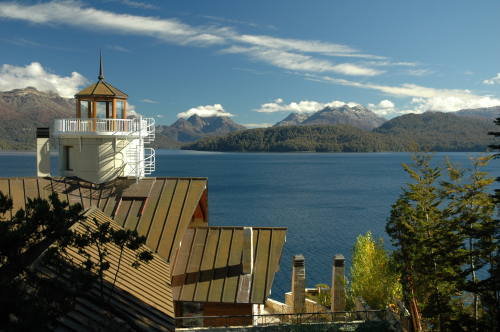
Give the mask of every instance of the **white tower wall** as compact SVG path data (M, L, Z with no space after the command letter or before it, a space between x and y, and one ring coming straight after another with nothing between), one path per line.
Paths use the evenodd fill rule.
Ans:
M144 177L144 147L140 139L125 139L102 136L99 137L60 137L58 141L59 155L59 173L63 176L75 176L87 181L95 183L102 183L112 180L117 177L121 176Z

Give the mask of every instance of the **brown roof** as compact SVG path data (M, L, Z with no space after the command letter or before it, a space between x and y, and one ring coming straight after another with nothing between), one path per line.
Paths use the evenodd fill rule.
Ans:
M198 227L188 229L185 234L172 272L172 284L174 288L174 299L178 301L241 303L263 303L270 294L274 276L278 269L286 234L286 228L267 228L257 227L253 228L254 261L252 274L242 274L243 227Z
M170 265L157 255L153 255L153 259L147 263L142 263L138 269L130 266L135 259L135 252L125 247L123 252L122 261L111 302L113 308L123 313L127 318L132 320L137 327L143 330L168 331L174 329L174 313L172 293L170 282ZM103 315L102 308L93 300L100 297L99 287L96 283L88 292L87 296L77 299L75 309L60 320L59 330L95 330L105 328L109 317ZM100 223L109 222L113 228L117 229L121 228L110 218L98 209L92 208L85 213L86 219L72 227L76 230L84 233L85 229L84 223L88 227L95 228L94 218ZM105 294L110 291L120 256L120 252L117 246L113 244L107 244L108 254L107 258L111 264L110 269L104 272ZM87 258L79 253L77 249L68 248L67 252L69 258L78 263L83 261ZM91 254L91 259L97 263L98 257L97 249L88 249L87 252ZM149 248L142 246L142 250Z
M91 85L85 88L76 94L74 98L83 97L94 96L113 97L125 99L129 96L120 90L116 88L109 83L108 83L103 80L99 80L98 82Z
M105 214L113 219L119 226L129 229L137 230L140 235L147 237L146 245L152 250L168 261L172 259L179 244L198 206L207 187L207 178L145 178L136 183L135 178L118 178L105 184L95 184L72 178L57 177L47 178L26 177L22 178L0 178L0 190L13 198L14 211L25 207L27 199L39 197L46 198L53 192L57 192L61 200L68 201L72 204L80 203L85 210L94 207L101 209Z

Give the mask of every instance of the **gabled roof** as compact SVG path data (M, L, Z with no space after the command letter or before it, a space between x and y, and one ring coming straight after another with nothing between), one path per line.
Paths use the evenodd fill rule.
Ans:
M243 241L244 227L199 227L188 229L185 234L172 271L172 284L174 288L174 300L181 301L240 303L264 303L270 293L275 273L279 270L279 263L286 235L286 228L273 228L253 227L253 239L254 257L253 272L249 274L242 274Z
M58 193L61 200L68 201L72 204L78 203L82 204L84 210L94 207L98 208L115 221L118 225L127 229L137 230L139 234L147 237L146 246L169 262L173 257L180 242L207 187L207 178L143 178L137 184L135 178L119 178L103 184L95 184L73 178L55 177L47 178L25 177L23 178L0 178L0 191L10 196L13 200L13 211L24 208L28 198L48 198L52 192Z
M140 330L169 331L174 330L175 326L172 293L170 282L170 265L157 255L153 255L153 259L147 263L142 263L138 269L130 265L135 259L135 252L125 247L121 258L122 262L110 304L133 322ZM73 311L61 318L58 330L101 330L106 327L109 317L103 314L103 310L95 299L99 299L101 295L97 282L88 292L85 297L77 298L76 305ZM85 232L85 227L97 228L93 220L95 218L99 224L109 222L114 229L121 229L118 225L101 211L92 207L85 214L86 218L72 227L75 231ZM111 264L111 268L104 273L105 296L112 288L112 284L120 256L120 252L117 246L113 244L108 244L108 254L107 258ZM86 258L74 248L67 248L68 258L78 263L83 262ZM91 254L91 259L97 263L98 259L97 249L86 251ZM142 245L141 250L149 249Z
M99 80L99 81L85 88L76 94L74 98L83 97L96 96L109 97L113 97L118 98L125 99L129 96L127 94L116 88L109 83L103 80Z

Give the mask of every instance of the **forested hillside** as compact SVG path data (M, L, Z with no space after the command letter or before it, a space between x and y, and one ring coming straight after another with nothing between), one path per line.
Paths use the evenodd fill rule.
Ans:
M488 145L493 144L493 138L486 133L494 129L494 124L490 120L462 117L447 113L430 112L422 114L410 114L392 119L373 131L366 131L346 125L324 126L293 126L246 130L219 137L205 138L182 148L186 149L212 151L292 152L297 151L340 152L425 151L485 151Z

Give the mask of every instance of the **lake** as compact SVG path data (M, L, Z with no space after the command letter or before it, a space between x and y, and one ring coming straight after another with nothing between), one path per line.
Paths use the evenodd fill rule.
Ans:
M282 294L290 289L291 257L296 254L304 254L306 262L306 273L307 285L311 287L318 283L331 283L332 257L338 253L344 254L348 266L353 245L357 236L371 230L375 236L385 238L386 244L390 246L385 231L385 225L391 206L401 192L401 188L409 179L400 164L411 162L411 154L401 153L225 153L159 150L157 154L157 170L153 176L209 177L209 221L211 225L267 226L288 226L287 239L281 261L281 268L276 277L272 293L274 298L282 300ZM35 176L35 157L33 153L0 153L0 164L1 176ZM468 158L479 153L435 153L435 162L442 162L447 156L465 168L470 165ZM493 161L486 169L495 176L499 161Z

